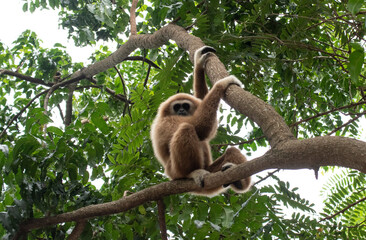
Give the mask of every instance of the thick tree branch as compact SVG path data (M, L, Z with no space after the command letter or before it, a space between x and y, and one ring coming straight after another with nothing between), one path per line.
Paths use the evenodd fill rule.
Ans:
M132 5L130 11L130 21L131 31L131 35L135 35L137 34L136 19L136 13L135 13L136 11L138 0L133 0L132 3Z
M84 219L76 223L76 225L73 230L71 234L69 235L68 240L78 240L80 236L84 230L84 229L86 225L87 221L88 220Z
M128 41L109 57L101 61L89 66L78 73L74 76L84 76L89 79L96 74L112 67L126 59L128 55L138 48L148 49L157 48L165 44L171 39L175 41L180 48L189 51L191 60L193 61L193 55L196 49L205 45L199 38L189 34L181 27L170 24L152 34L136 35L131 35ZM273 147L280 142L294 138L290 130L279 114L268 104L246 91L237 86L231 86L228 90L225 100L228 104L236 109L243 114L247 116L261 127L271 146ZM215 55L208 58L206 65L206 72L213 84L220 79L229 75L224 66Z
M304 168L313 169L322 166L341 166L356 169L366 174L366 143L361 141L340 137L326 137L319 137L300 141L296 140L292 140L282 144L271 150L264 155L260 157L222 172L207 175L204 180L204 184L207 189L214 188L255 174L265 170L277 168L282 169L297 169ZM94 217L114 214L123 212L145 203L158 200L166 196L170 195L198 190L200 188L190 179L166 182L150 187L115 201L101 204L87 206L71 212L65 213L55 216L36 219L31 219L21 224L19 231L28 231L39 228L64 222L77 221Z

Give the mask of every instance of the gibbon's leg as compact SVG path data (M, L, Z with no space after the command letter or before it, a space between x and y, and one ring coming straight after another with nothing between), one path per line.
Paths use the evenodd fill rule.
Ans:
M213 48L208 46L204 46L196 50L194 56L194 82L193 86L194 96L198 98L203 99L206 95L208 92L207 84L206 83L205 78L204 65L207 58L207 57L211 55L211 53L215 53L217 51Z
M203 157L202 144L199 140L195 131L194 126L188 123L181 123L171 139L170 146L170 163L166 167L166 171L167 175L173 179L186 178L193 178L197 184L202 185L201 180L204 175L208 173L204 168L204 161Z
M210 172L224 171L231 167L235 166L242 163L246 162L247 160L243 154L236 148L232 147L227 149L225 153L211 164L206 170ZM224 187L226 187L230 185L233 190L238 193L242 193L248 190L250 186L251 180L252 179L250 177L237 181L230 184L225 184Z
M208 93L202 101L202 102L199 106L195 112L193 116L192 123L195 127L199 140L205 140L211 133L213 128L217 128L216 116L220 101L224 94L227 88L231 84L235 84L241 86L241 82L234 76L229 76L222 79L217 82Z

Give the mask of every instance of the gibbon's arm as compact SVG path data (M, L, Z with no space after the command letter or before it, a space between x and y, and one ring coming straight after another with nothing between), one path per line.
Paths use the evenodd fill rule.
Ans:
M234 76L229 76L222 79L217 82L208 93L203 100L201 104L200 104L192 117L192 123L195 127L196 132L200 140L204 140L209 137L211 133L213 128L216 128L217 120L217 112L221 98L223 97L227 88L230 84L235 84L239 86L242 86L241 82Z
M215 53L217 51L213 48L208 46L204 46L196 50L194 56L194 85L193 83L194 96L200 99L204 98L208 92L208 88L205 79L204 65L207 58L211 53Z

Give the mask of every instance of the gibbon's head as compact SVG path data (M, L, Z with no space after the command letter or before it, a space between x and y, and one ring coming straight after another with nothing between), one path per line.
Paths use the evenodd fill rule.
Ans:
M174 115L179 116L189 116L193 115L198 106L201 102L201 100L191 95L183 93L179 93L179 94L174 95L169 98L163 103L161 105L159 109L159 115L162 117L170 116Z

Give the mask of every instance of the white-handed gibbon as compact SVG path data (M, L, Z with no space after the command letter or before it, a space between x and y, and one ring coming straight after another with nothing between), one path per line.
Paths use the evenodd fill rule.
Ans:
M234 76L227 77L220 80L208 91L204 73L204 67L207 57L216 50L211 47L205 46L195 51L194 60L194 96L183 93L179 93L170 97L160 105L157 115L151 127L151 136L154 152L158 160L163 166L165 170L165 174L171 179L193 178L196 183L200 185L202 189L192 193L206 196L215 195L223 191L230 185L233 190L240 193L247 191L250 185L250 177L239 181L212 189L208 189L204 188L204 176L209 173L220 171L224 171L233 166L247 161L238 149L231 147L220 157L216 161L212 162L211 152L209 141L215 137L218 125L217 120L217 112L220 100L224 95L227 88L230 84L236 84L240 86L241 82Z

